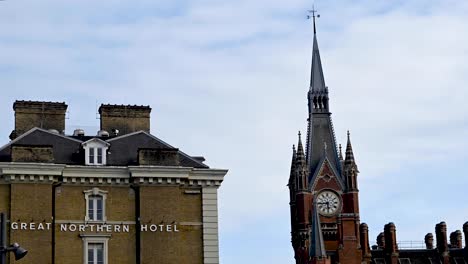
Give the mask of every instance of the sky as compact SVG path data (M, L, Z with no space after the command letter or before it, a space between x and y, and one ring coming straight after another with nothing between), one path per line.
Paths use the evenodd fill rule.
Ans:
M190 155L203 155L212 168L230 169L219 191L220 253L221 263L294 263L290 237L289 201L287 184L293 144L297 143L297 131L306 132L307 100L312 44L312 24L306 17L313 0L161 0L122 1L0 0L0 141L5 145L14 126L13 101L18 100L64 101L69 105L66 123L68 134L78 127L93 135L98 129L97 108L101 103L148 105L152 106L151 133ZM396 223L398 241L422 241L426 233L434 231L435 224L446 220L449 232L460 229L468 219L467 189L468 107L468 2L461 0L315 0L315 6L321 16L317 21L317 33L326 82L330 92L330 106L338 142L345 144L346 130L350 130L354 153L360 171L359 178L361 222L369 224L371 246L387 222Z

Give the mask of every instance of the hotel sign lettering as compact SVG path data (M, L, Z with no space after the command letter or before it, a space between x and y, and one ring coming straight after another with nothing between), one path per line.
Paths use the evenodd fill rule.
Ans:
M121 233L130 232L130 224L112 224L88 223L86 224L59 224L59 231L64 232L94 232ZM11 222L10 226L12 230L22 230L39 231L50 230L54 224L51 223L42 223L44 222L36 223L32 222L28 223L20 222ZM140 224L140 232L179 232L177 224Z

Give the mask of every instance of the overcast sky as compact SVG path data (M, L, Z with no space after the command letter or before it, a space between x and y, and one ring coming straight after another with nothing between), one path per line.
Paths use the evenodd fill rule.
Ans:
M151 133L192 155L204 155L210 167L230 169L219 191L221 262L227 264L252 263L294 263L290 232L287 180L289 176L292 144L297 143L297 130L306 131L307 93L310 74L312 35L311 21L305 19L312 0L165 0L119 1L7 0L0 3L0 146L9 142L8 136L14 127L12 104L16 99L29 100L64 101L69 105L66 123L68 133L79 127L92 135L98 130L97 105L103 103L148 105L152 107ZM345 143L346 129L350 130L356 159L360 171L359 180L361 221L369 224L372 244L385 224L392 221L397 225L397 240L423 240L425 233L434 232L434 225L443 220L447 222L449 232L459 229L468 218L467 190L468 132L468 0L387 0L331 1L317 0L315 5L322 17L317 21L318 38L336 134L339 143Z

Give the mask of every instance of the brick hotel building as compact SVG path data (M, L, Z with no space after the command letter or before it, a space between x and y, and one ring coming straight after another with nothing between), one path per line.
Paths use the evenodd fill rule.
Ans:
M217 192L227 171L208 167L202 157L189 155L163 141L150 133L150 106L103 105L99 108L100 118L100 131L92 136L79 128L71 135L65 135L65 114L68 106L64 103L28 101L17 101L12 105L15 112L15 127L10 136L11 141L0 148L0 211L6 214L8 221L7 236L10 243L17 242L30 252L17 263L44 264L104 264L137 263L146 264L159 263L219 263L218 240ZM11 256L8 263L16 263Z

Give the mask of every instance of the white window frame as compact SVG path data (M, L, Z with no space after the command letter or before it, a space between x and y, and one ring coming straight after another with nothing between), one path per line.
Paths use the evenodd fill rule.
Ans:
M103 222L107 221L106 210L106 205L107 193L109 192L100 189L96 187L92 188L92 189L84 191L86 207L85 216L85 221L90 222ZM89 203L90 199L94 196L100 196L102 199L102 220L98 220L92 219L89 218ZM96 209L98 208L93 208Z
M109 148L110 144L107 142L97 138L94 138L82 143L82 145L85 151L85 164L88 165L97 165L99 166L106 165L107 159L107 149ZM101 151L101 161L99 164L98 160L98 156L99 148ZM93 160L91 163L90 159L91 153L91 148L93 151Z
M103 244L103 258L104 264L109 264L108 261L108 241L111 236L110 234L95 234L89 235L81 234L80 237L82 238L83 244L83 264L88 264L88 245L91 244Z

